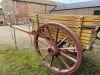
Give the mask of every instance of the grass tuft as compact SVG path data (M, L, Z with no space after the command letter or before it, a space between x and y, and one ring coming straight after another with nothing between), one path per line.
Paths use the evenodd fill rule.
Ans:
M14 47L8 46L4 47L6 46L2 47L4 46L1 47L0 45L0 75L57 75L59 74L54 74L54 73L48 70L44 67L43 66L38 58L38 57L35 52L31 49L27 49L15 50ZM99 59L98 61L91 60L91 58L89 58L86 56L84 56L83 59L82 63L79 69L74 73L71 75L100 75L100 63Z
M54 75L54 74L42 66L39 60L38 59L37 55L36 54L33 50L29 49L25 49L19 50L12 49L8 47L7 46L8 49L1 50L0 53L0 75Z

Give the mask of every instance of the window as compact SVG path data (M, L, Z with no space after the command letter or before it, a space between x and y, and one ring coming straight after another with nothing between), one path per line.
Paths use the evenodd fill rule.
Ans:
M100 15L100 10L95 10L94 13L94 15Z

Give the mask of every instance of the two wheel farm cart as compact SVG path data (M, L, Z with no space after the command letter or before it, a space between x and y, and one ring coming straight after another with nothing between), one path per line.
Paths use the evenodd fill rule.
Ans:
M91 51L92 48L93 50L92 46L94 42L98 38L98 33L100 30L100 17L98 16L72 16L64 15L44 14L41 14L37 15L30 15L30 21L31 21L33 25L32 30L32 32L28 32L20 29L19 30L26 32L32 35L34 35L34 44L35 50L37 54L38 55L40 60L41 60L42 64L52 71L59 74L70 74L76 71L79 67L81 63L82 57L82 53L87 50ZM16 29L18 29L17 27Z

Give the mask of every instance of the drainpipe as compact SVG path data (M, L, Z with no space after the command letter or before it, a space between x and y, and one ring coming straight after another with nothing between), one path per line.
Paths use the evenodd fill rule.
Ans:
M14 16L14 20L15 22L13 23L17 24L16 15L15 6L15 2L14 4L15 0L12 0L14 12L13 14Z
M46 8L47 9L46 5L45 4L45 15L47 12Z
M3 12L4 23L3 21L4 26L6 24L5 21L5 16Z

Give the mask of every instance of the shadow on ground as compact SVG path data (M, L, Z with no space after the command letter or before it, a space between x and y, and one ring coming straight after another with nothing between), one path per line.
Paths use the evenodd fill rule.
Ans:
M100 75L100 40L96 40L94 45L95 49L96 50L91 51L87 51L83 53L83 58L82 63L79 69L74 73L71 75Z
M98 61L91 60L90 58L84 56L83 59L82 63L79 69L74 73L71 75L100 75L100 62Z

